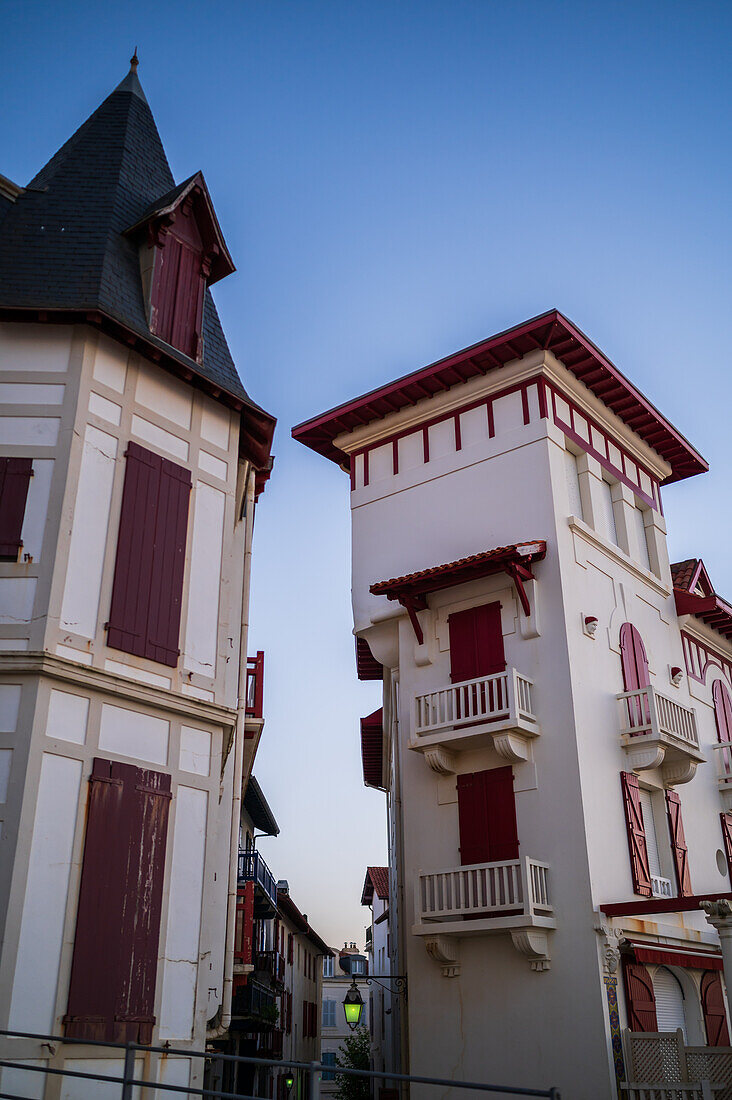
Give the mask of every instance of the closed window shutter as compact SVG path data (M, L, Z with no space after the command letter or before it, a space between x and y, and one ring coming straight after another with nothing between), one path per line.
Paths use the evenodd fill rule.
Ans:
M499 601L452 614L448 617L451 669L451 683L458 683L504 671L506 666L501 621L501 606Z
M638 781L634 773L620 772L621 781L634 892L643 896L651 896L651 878Z
M130 441L128 448L107 642L109 646L174 667L178 661L178 649L191 476L189 471Z
M21 537L30 477L32 476L32 458L0 458L0 559L5 560L16 561L22 545Z
M732 812L724 812L720 814L720 818L723 836L725 853L727 858L728 872L732 884Z
M150 770L97 758L93 765L66 1021L68 1037L119 1042L150 1043L154 1022L154 1003L171 777Z
M631 1031L648 1032L658 1032L658 1027L656 1012L654 988L648 971L644 965L631 961L626 955L623 959L623 973L628 1021L628 1025Z
M666 799L669 830L679 897L689 897L692 893L687 848L682 820L680 798L674 790L666 790Z
M686 1039L686 1024L684 1010L684 1003L682 991L677 980L671 972L664 967L658 967L655 972L653 978L653 988L658 1031L671 1032L681 1029Z
M730 1039L720 975L718 971L707 971L703 974L700 988L701 1000L708 1046L729 1046Z
M461 861L462 865L518 859L519 850L512 768L509 766L475 773L460 775L457 782Z
M624 686L624 691L630 691L650 685L650 679L648 661L643 641L639 632L631 623L625 623L621 626L620 635L620 644Z

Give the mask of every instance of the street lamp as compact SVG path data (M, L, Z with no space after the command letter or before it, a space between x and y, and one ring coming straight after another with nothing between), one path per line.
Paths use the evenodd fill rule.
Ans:
M364 1003L354 979L345 996L343 1004L346 1021L350 1029L354 1030L359 1026L364 1008Z
M285 1077L285 1086L288 1092L291 1090L294 1084L294 1076L292 1072L289 1072Z

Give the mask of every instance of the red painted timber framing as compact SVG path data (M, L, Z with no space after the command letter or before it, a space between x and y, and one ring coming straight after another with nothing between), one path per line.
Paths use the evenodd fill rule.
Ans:
M449 563L372 584L369 590L373 595L385 595L388 599L400 601L404 598L421 599L432 592L505 571L515 563L526 567L545 558L546 552L546 542L541 539L486 551Z
M686 668L689 676L701 683L705 682L707 671L710 665L718 668L722 674L726 675L728 681L732 684L732 663L729 658L693 637L683 630L681 636Z
M702 901L718 901L724 899L732 901L732 892L698 895L693 895L683 898L652 898L642 901L636 900L631 902L611 903L600 906L600 911L610 917L639 916L661 913L677 913L698 910Z
M699 619L728 639L732 638L732 607L717 595L701 596L674 588L677 615L692 615Z
M707 470L707 463L691 445L573 323L555 309L541 315L388 384L296 426L291 432L294 438L341 465L348 465L348 456L334 445L334 440L338 435L379 419L471 378L488 373L536 349L548 349L581 381L670 464L673 470L667 481L676 481Z

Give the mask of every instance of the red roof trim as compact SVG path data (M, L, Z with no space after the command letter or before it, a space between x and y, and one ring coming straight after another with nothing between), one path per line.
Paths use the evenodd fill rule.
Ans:
M389 896L388 879L388 867L368 867L365 877L361 900L361 905L372 905L374 892L381 900L388 901Z
M718 901L724 899L732 901L732 893L717 893L704 895L694 895L686 897L666 898L646 898L625 903L613 903L600 906L600 911L610 917L637 916L660 913L676 913L699 910L701 901Z
M357 676L360 681L383 681L383 666L376 659L373 655L367 640L357 636L355 640L356 642L356 658Z
M528 566L532 562L543 560L546 553L546 543L543 539L493 549L445 564L400 577L375 583L370 586L370 592L375 595L386 595L390 600L427 595L432 592L503 571L512 565Z
M668 482L676 481L707 470L708 464L692 446L573 323L556 310L552 310L434 363L296 426L291 430L294 438L341 465L348 464L348 456L334 446L334 437L361 424L372 422L456 384L455 375L465 380L491 371L538 348L550 350L613 411L673 467Z
M675 588L674 592L677 614L681 616L688 614L700 619L721 634L728 638L732 638L732 607L716 595L702 596Z

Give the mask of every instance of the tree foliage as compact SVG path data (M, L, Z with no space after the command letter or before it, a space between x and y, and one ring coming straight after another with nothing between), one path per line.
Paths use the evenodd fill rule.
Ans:
M351 1069L370 1070L370 1036L366 1027L361 1026L347 1037L336 1055L335 1061L336 1067ZM335 1094L336 1100L369 1100L370 1094L370 1079L366 1077L359 1077L336 1073L335 1078L336 1089Z

